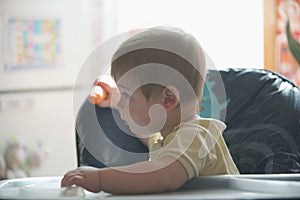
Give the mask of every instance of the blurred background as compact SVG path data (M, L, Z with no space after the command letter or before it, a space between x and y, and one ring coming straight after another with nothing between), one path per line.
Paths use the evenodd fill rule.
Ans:
M87 57L95 48L116 35L126 32L133 33L138 29L159 25L169 25L179 27L193 34L198 38L204 49L218 68L265 68L271 70L285 72L289 70L276 67L283 65L279 59L281 54L276 53L277 23L278 14L277 9L281 2L290 2L294 0L182 0L12 0L0 0L0 169L4 169L9 178L27 176L60 176L70 169L76 167L76 155L74 125L77 112L73 108L73 94L75 82L82 65Z

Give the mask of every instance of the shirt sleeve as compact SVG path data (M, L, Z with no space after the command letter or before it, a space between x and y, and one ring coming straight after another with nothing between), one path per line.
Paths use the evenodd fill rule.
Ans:
M188 175L189 179L198 176L205 168L208 165L216 159L216 157L213 152L214 144L214 138L205 131L200 128L191 126L181 128L175 133L165 141L163 146L157 157L158 158L165 156L170 156L178 160L185 169Z

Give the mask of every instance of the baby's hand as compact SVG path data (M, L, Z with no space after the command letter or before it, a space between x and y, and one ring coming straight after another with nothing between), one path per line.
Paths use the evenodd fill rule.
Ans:
M76 185L81 187L89 191L94 192L96 193L101 191L101 179L99 171L99 169L91 167L81 167L74 170L72 170L66 173L61 181L61 187L70 187L75 184Z
M119 102L120 98L120 94L117 88L116 87L112 87L109 85L107 83L96 80L95 80L93 84L96 86L96 85L100 86L105 90L106 94L105 98L100 102L96 104L97 106L105 108L105 107L109 107L115 109L117 109L117 103Z

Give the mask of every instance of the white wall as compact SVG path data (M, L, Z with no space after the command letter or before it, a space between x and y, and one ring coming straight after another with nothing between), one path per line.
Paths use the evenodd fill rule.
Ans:
M108 0L107 4L111 7L110 18L112 25L105 24L111 28L110 32L106 30L107 35L118 34L132 29L150 27L156 25L168 25L181 27L195 35L218 68L234 67L263 68L264 61L263 54L263 1L259 0L166 0Z
M86 4L84 0L51 0L47 1L33 0L0 0L0 90L16 90L32 88L37 89L35 88L53 87L72 86L76 80L77 74L81 64L88 54L88 34L87 30ZM61 22L61 61L58 66L37 70L23 70L11 72L4 71L4 65L8 55L6 42L4 42L7 37L7 20L12 17L16 17L34 19L59 19Z
M89 53L90 46L88 29L89 25L87 0L51 0L47 1L35 0L0 0L0 153L3 154L8 141L14 138L22 142L29 148L37 149L37 142L41 142L48 154L41 168L34 170L31 175L36 176L61 176L68 170L77 167L74 131L75 115L73 107L73 87L82 63ZM51 18L61 20L61 37L62 59L58 66L52 68L40 69L31 69L15 71L4 71L4 65L7 53L7 49L5 45L5 41L7 30L6 24L9 17L34 18L35 19Z

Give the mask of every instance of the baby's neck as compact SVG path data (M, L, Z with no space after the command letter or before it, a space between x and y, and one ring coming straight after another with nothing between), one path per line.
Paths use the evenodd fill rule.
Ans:
M161 131L161 133L162 137L166 137L168 135L173 131L175 127L179 125L179 124L183 122L187 122L197 118L197 114L195 113L191 113L191 115L183 116L181 120L181 116L179 117L175 117L177 116L170 117L170 119L166 121L164 128Z

